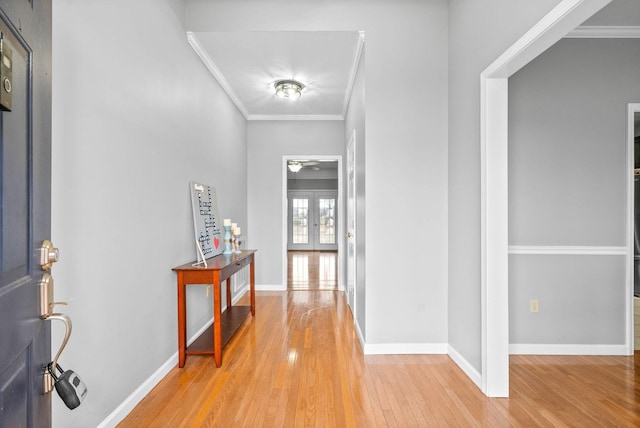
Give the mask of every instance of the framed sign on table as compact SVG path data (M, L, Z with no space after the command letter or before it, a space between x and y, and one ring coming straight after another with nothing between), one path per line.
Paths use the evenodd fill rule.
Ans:
M206 259L222 253L224 249L224 242L222 224L219 220L217 200L215 187L195 182L190 182L190 188L194 225L197 259L198 264L202 262Z

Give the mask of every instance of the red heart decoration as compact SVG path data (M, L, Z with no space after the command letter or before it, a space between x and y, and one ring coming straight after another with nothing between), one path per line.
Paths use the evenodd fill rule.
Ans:
M219 237L214 237L213 242L216 249L218 248L220 241L218 238Z

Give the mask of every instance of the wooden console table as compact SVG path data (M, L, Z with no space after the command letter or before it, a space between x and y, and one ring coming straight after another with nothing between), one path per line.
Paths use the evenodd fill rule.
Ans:
M194 262L173 268L177 275L178 301L178 329L179 367L183 368L187 354L214 354L216 367L220 367L222 362L222 349L245 319L249 311L255 317L255 277L254 256L255 250L245 250L238 254L226 255L221 254L206 260L207 268L203 264L193 265ZM213 306L214 322L212 326L203 333L187 348L186 343L186 288L188 284L213 285ZM249 264L250 267L250 306L231 306L230 278L234 274ZM223 315L221 309L221 283L226 280L226 299L227 307Z

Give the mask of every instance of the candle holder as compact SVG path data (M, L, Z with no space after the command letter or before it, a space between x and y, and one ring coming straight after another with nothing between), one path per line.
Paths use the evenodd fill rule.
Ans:
M234 230L233 238L234 246L234 253L241 253L240 247L241 243L240 238L241 234L239 233L235 233L237 232L237 228L236 230Z
M224 239L225 249L222 254L228 255L233 254L233 252L231 248L231 235L230 231L231 227L230 225L228 226L224 225L225 232Z

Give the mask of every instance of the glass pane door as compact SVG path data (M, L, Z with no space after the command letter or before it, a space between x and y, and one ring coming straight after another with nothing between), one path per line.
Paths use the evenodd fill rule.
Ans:
M314 200L316 208L316 241L314 249L321 250L337 250L337 191L323 191L321 192L314 192Z
M319 198L318 201L320 221L319 222L319 242L322 244L336 244L335 219L335 198Z
M293 244L309 244L309 198L292 198L292 223L293 221L292 240Z
M313 192L301 191L290 191L288 195L288 250L313 250L315 245L314 238L314 196Z
M290 191L288 199L288 250L337 250L337 191Z

